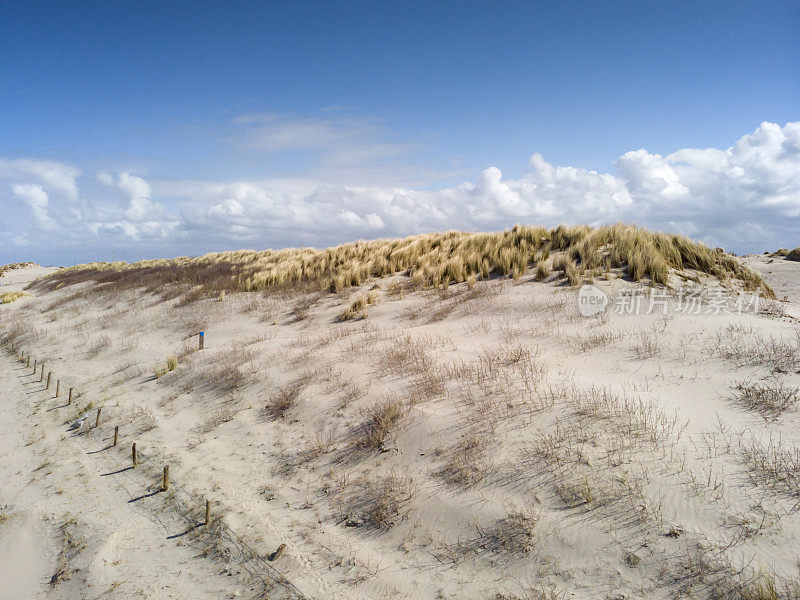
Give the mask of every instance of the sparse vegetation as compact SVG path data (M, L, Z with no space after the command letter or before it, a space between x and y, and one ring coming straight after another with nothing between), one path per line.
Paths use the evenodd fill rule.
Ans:
M766 416L777 416L785 411L794 407L800 400L800 389L787 386L781 381L775 382L756 383L748 382L739 382L734 389L734 396L736 401L753 410L760 412Z
M506 515L498 520L486 531L482 532L482 540L489 550L506 552L511 554L528 553L535 545L535 531L538 520L535 514L529 509L513 508Z
M176 369L178 364L178 358L175 356L169 356L164 365L156 367L154 371L157 378L159 378Z
M361 314L364 319L367 315L367 307L375 302L378 296L372 291L369 292L358 296L342 314L340 317L341 320L350 320Z
M352 526L361 524L370 526L377 529L389 529L408 516L417 493L416 488L411 478L393 472L374 479L363 477L351 484L352 488L345 490L347 497L342 520Z
M401 402L394 398L387 398L364 412L365 419L355 432L354 445L359 448L371 450L381 450L389 434L396 426L404 415L405 410Z

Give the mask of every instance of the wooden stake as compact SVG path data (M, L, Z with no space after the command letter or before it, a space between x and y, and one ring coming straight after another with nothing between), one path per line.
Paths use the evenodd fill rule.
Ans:
M201 350L204 348L204 332L199 332L199 336L198 349Z
M34 375L36 374L37 366L37 359L34 359L33 371L32 375Z
M102 408L98 408L97 410L96 417L95 428L99 426L101 412Z
M52 372L48 372L48 373L46 385L46 390L49 389L51 380Z
M68 405L71 405L73 394L73 390L72 386L69 390Z
M284 542L276 550L276 551L269 555L268 560L271 562L276 560L281 557L285 550L287 546Z
M44 363L42 363L41 365L40 380L38 381L43 382L44 378Z
M30 368L31 358L31 354L29 351L27 361L27 368Z
M204 524L207 525L210 523L210 506L211 504L209 500L206 500L205 505L205 513Z
M136 448L136 443L132 443L132 460L133 468L136 468L138 464L138 460Z
M162 487L163 491L167 491L169 488L169 466L165 465L163 469L163 483Z
M56 386L56 390L55 397L58 398L60 393L60 380L57 380Z
M114 427L114 433L113 442L112 446L116 446L118 441L118 437L119 427L118 425Z

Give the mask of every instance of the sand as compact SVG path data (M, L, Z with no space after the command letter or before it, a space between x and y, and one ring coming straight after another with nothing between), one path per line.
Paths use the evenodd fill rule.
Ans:
M777 285L764 275L786 301L761 304L761 314L684 314L669 306L669 314L614 314L585 319L576 309L577 290L555 281L497 280L421 293L403 289L400 278L377 281L377 302L355 321L338 318L360 290L322 296L234 294L185 306L139 290L98 289L91 283L44 292L0 307L1 329L18 351L31 352L62 383L59 399L9 353L2 356L0 466L2 597L247 598L302 596L309 598L693 598L738 597L774 582L787 599L798 589L800 479L788 466L799 464L800 418L790 392L779 410L753 391L798 389L798 289L789 268ZM633 285L619 278L594 284L614 297ZM218 529L200 527L204 499L212 500ZM133 440L147 461L126 471ZM26 276L11 272L9 289L44 273L31 269ZM160 493L161 469L168 463L173 489ZM65 406L64 389L81 391L72 406ZM108 449L114 425L120 426L121 444ZM197 331L205 330L205 349L196 352ZM282 543L287 550L272 563L267 558ZM103 407L100 427L93 428L97 407ZM713 301L699 308L714 313Z

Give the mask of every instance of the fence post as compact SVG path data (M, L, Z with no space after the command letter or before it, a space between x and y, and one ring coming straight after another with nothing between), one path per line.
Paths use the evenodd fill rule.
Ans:
M97 409L96 417L95 428L99 426L100 418L102 407L101 407Z
M71 405L73 394L73 389L71 386L69 389L68 405Z
M44 368L45 366L43 362L41 365L40 379L39 382L43 382L44 378Z
M202 330L200 333L199 331L198 349L200 350L204 349L204 333Z
M118 437L119 427L117 424L114 428L114 433L113 442L112 446L116 446L118 441Z
M163 469L163 483L162 487L163 491L167 491L169 488L169 465L165 465Z
M57 380L56 385L56 390L55 397L58 398L60 393L60 380Z
M29 351L27 359L27 368L30 368L31 357L31 353Z
M205 510L204 525L208 525L210 521L210 501L206 499L205 506Z
M269 555L268 560L271 562L276 560L281 557L285 550L287 546L284 542L276 550L276 551Z
M132 460L133 468L136 468L138 464L138 460L136 447L136 443L132 443Z
M39 359L34 358L33 371L32 375L35 376L37 368L37 360Z
M47 378L46 387L45 389L48 390L50 386L52 371L49 371L48 374Z

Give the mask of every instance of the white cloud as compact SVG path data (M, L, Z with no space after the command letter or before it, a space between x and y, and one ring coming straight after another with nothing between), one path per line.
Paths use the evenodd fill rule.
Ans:
M48 213L49 196L40 185L32 184L18 184L13 184L12 189L16 197L26 203L31 209L39 225L45 229L52 229L54 225L53 221Z
M147 179L123 171L115 176L101 172L95 181L116 191L117 199L103 194L72 196L68 178L44 180L41 169L9 168L9 161L0 162L0 180L10 182L15 197L28 203L42 226L51 217L51 226L62 228L63 240L78 239L91 245L92 238L149 242L160 254L202 253L212 248L273 247L292 245L327 245L352 239L449 229L492 230L522 222L552 226L562 222L598 224L622 220L699 237L709 244L750 251L800 244L800 123L780 125L765 123L726 149L682 149L665 156L638 149L620 156L616 173L600 173L576 167L551 165L539 154L532 154L527 174L517 178L505 178L498 167L487 167L472 180L443 190L423 190L404 187L332 185L308 179L218 182ZM274 147L307 143L285 131L268 138ZM35 244L49 242L21 221L14 233ZM53 163L49 172L76 174L77 169ZM312 126L305 133L316 135Z
M74 200L78 198L78 189L76 178L80 176L81 172L73 167L52 161L27 159L6 159L0 158L0 179L12 179L20 181L35 182L45 187L64 193L69 199Z

